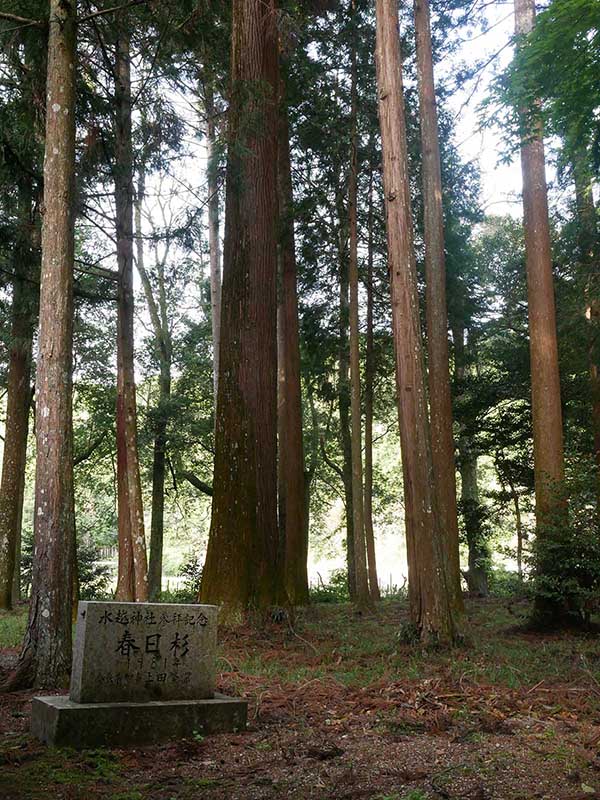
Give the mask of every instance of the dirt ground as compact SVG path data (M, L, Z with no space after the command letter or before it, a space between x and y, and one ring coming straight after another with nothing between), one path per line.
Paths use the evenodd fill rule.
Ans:
M600 649L597 636L534 636L515 629L527 608L504 601L473 601L468 606L466 646L444 653L421 653L399 642L397 632L406 613L402 603L386 602L373 616L357 617L350 606L314 606L289 626L275 624L264 630L244 628L222 634L220 690L250 699L248 732L191 739L161 746L126 750L69 751L48 749L27 735L31 693L0 695L0 799L5 800L109 800L267 800L285 798L316 800L370 798L374 800L424 800L428 798L479 800L575 799L600 797ZM16 651L1 651L0 668L8 669Z

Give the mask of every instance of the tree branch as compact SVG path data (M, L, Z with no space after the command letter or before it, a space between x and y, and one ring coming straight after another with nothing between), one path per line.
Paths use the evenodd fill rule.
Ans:
M83 451L74 457L73 462L73 467L77 466L87 460L94 452L100 445L106 437L106 432L103 432Z
M146 4L147 0L130 0L130 2L109 8L90 13L79 18L78 24L103 16L133 7L139 5Z
M186 480L195 488L207 495L213 497L213 487L200 480L193 472L185 471L180 473L182 478Z
M22 17L9 13L0 11L0 19L6 20L12 22L22 25L30 26L43 27L44 23L40 20L36 20Z
M325 462L333 471L337 473L339 477L343 480L344 476L342 469L333 461L331 460L326 451L325 446L324 438L322 435L320 438L321 451Z

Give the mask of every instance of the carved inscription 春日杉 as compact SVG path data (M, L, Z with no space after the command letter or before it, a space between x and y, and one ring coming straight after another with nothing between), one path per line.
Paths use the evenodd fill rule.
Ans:
M209 625L209 618L202 612L196 613L164 612L156 613L151 610L113 610L105 609L96 622L104 629L104 634L114 630L114 649L117 659L117 669L106 670L100 669L96 671L95 678L100 685L120 687L135 685L154 686L160 691L160 685L173 684L188 685L193 673L186 661L194 637Z

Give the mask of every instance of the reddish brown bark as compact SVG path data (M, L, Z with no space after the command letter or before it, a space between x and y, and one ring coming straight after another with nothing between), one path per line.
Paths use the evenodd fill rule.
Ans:
M375 364L374 338L373 269L373 169L371 164L369 184L368 232L368 256L366 288L367 292L367 323L365 357L365 383L364 387L365 401L365 449L364 472L364 504L365 536L367 552L370 598L375 601L381 600L377 571L373 518L373 420Z
M376 57L380 123L383 152L383 174L392 301L393 332L396 360L396 375L403 471L409 578L409 595L411 619L424 643L452 642L456 635L456 624L446 576L444 544L433 486L433 475L420 324L409 183L407 168L407 149L397 0L376 0L377 31Z
M279 429L279 452L280 520L284 541L284 580L288 598L293 605L304 605L308 603L308 576L307 572L308 542L305 514L303 424L301 387L299 326L293 206L293 190L290 157L289 124L284 88L282 82L278 152L278 187L280 230L279 245L280 271L280 286L279 321L281 348L280 368L282 380L278 412L280 416Z
M276 328L277 312L276 280L277 272L277 115L278 47L274 0L233 0L231 71L232 78L228 125L228 149L220 359L211 529L200 595L201 601L223 604L221 620L238 622L249 608L260 610L284 600L278 552L277 497L277 358Z
M364 508L362 454L362 426L361 403L359 304L358 293L358 237L357 204L358 180L357 123L358 106L356 37L354 33L352 37L351 52L351 96L350 169L348 203L349 231L349 265L348 269L349 289L350 355L352 491L353 531L356 594L356 602L361 607L367 606L370 601L366 554ZM355 25L355 0L351 1L351 23Z
M26 461L29 416L31 401L31 368L33 333L37 312L37 300L35 296L35 283L28 277L38 271L32 269L34 258L32 243L33 232L31 188L27 187L19 191L19 228L13 256L14 272L9 357L7 383L7 404L1 480L0 485L0 609L10 609L14 598L15 580L19 572L16 566L20 540Z
M563 434L555 307L544 151L541 123L527 114L522 114L521 162L523 181L523 200L531 365L534 465L537 535L540 540L558 533L565 523ZM524 35L533 30L535 18L535 0L515 0L515 25L517 34ZM558 610L549 599L537 596L535 606L535 617L552 618ZM544 574L554 568L542 558L537 565L539 573Z
M10 688L28 686L56 688L66 685L71 665L71 613L74 522L73 513L72 370L74 231L76 5L62 0L51 0L49 29L45 159L44 166L44 202L40 299L40 324L36 378L36 461L33 570L29 620L16 672L9 681Z
M116 411L119 544L119 572L116 599L125 600L148 601L148 574L142 497L137 446L137 417L134 363L133 231L133 166L129 37L126 31L126 25L121 17L116 48L115 81L115 193L118 276L117 337L117 406Z
M428 348L428 379L433 472L437 503L444 536L449 585L453 602L457 611L461 612L463 605L460 577L459 541L456 490L456 474L452 422L453 418L449 366L448 327L446 293L446 278L440 149L433 66L429 4L428 0L415 0L414 8L421 137L424 218L427 338Z

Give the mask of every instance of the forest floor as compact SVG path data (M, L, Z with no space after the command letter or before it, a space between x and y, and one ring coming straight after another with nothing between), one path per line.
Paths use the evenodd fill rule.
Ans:
M31 693L0 695L0 799L5 800L266 800L285 797L294 800L511 800L600 798L600 643L597 636L570 635L540 636L519 630L528 608L523 603L493 600L467 602L466 645L448 652L424 653L399 642L397 632L406 615L405 604L386 600L372 616L358 617L348 605L316 605L298 615L294 630L285 625L222 632L219 663L221 691L249 698L249 725L246 733L192 739L165 745L127 750L70 751L45 748L28 735ZM0 616L0 673L13 662L26 615L22 613Z

